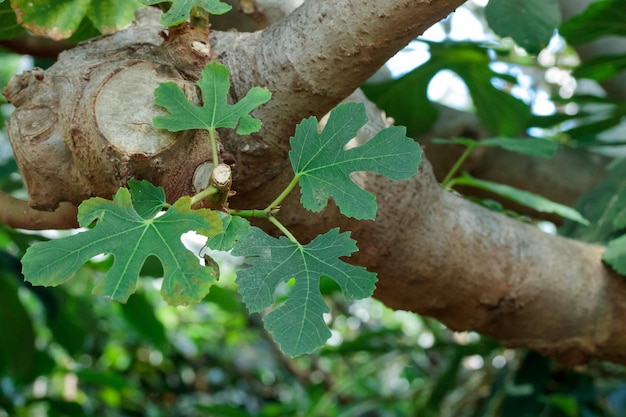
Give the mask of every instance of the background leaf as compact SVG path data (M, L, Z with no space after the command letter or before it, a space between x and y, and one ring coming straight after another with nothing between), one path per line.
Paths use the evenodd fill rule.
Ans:
M361 189L350 180L350 172L361 171L372 171L386 176L394 180L405 179L415 174L421 161L421 149L416 142L405 135L406 131L404 127L392 127L381 130L375 137L363 145L346 150L343 149L347 143L367 121L364 105L360 103L345 103L332 110L322 134L317 131L318 121L313 117L303 120L296 128L295 136L290 139L291 149L289 156L293 168L298 178L302 193L301 201L304 207L313 211L321 211L326 205L329 197L332 197L342 214L359 219L374 219L376 214L375 196Z
M626 235L619 238L615 239L609 243L602 257L603 261L607 263L616 271L622 275L626 275Z
M48 1L36 0L12 0L11 4L21 25L38 36L42 36L57 40L70 38L79 28L86 17L91 20L94 27L102 33L111 33L122 28L131 23L134 18L134 11L141 6L141 2L137 0L120 1L108 0L52 0Z
M626 227L621 220L626 203L626 159L620 159L612 163L603 181L579 199L575 206L578 211L590 221L590 225L586 226L575 222L566 222L560 230L561 235L593 243L605 244L618 237L625 232Z
M175 131L194 129L237 128L237 134L248 134L258 131L262 122L248 115L248 113L271 98L271 94L266 88L254 87L238 102L232 105L227 104L227 95L230 87L228 68L216 62L212 62L203 69L202 75L197 84L202 92L204 104L200 107L196 106L189 102L181 89L174 82L162 83L155 91L155 103L167 109L170 114L168 115L155 117L153 121L155 127Z
M93 198L83 202L79 208L79 224L86 226L98 219L96 226L91 230L71 236L34 245L29 248L22 260L25 278L35 285L55 286L65 282L86 262L94 256L104 253L114 254L113 265L105 277L97 283L93 291L97 294L108 296L117 301L125 302L134 290L139 273L144 262L151 255L158 257L163 264L164 278L161 292L165 300L172 305L186 304L199 301L208 293L210 286L217 280L217 271L201 265L196 257L181 244L181 235L191 230L210 236L219 233L222 224L216 213L206 209L190 210L190 197L180 198L164 215L149 219L142 218L131 202L131 193L142 207L141 195L150 199L156 194L151 192L137 194L136 189L144 190L148 187L145 183L134 182L129 182L131 191L122 187L111 201L100 198Z
M620 55L604 55L594 58L586 60L573 70L572 75L577 78L589 78L598 81L602 81L614 77L622 71L626 69L626 54Z
M11 7L10 1L4 3L0 2L0 39L11 39L23 34L26 32L24 28L17 23L17 19L15 13Z
M89 332L93 331L94 316L91 305L94 302L90 295L86 294L82 297L80 297L70 294L61 288L54 288L32 287L30 288L41 301L46 310L46 322L56 342L64 348L68 354L78 356L84 352Z
M561 21L561 14L558 2L554 0L490 0L485 8L485 15L490 28L501 37L510 37L520 46L532 54L537 54L547 45Z
M493 147L494 146L520 153L532 156L546 158L551 158L555 154L559 147L558 143L553 141L542 139L526 138L522 139L518 138L499 137L483 139L479 142L481 146Z
M245 219L241 217L228 215L224 213L218 212L219 215L222 221L222 232L209 238L206 244L207 247L215 250L226 251L231 250L236 242L250 233L250 223Z
M161 18L161 23L168 27L177 25L188 20L194 7L199 7L211 14L218 15L223 14L231 10L231 6L218 0L170 0L171 4L170 8ZM160 0L142 0L143 4L152 5L162 3L164 2Z
M330 311L320 292L320 278L326 276L337 282L347 300L353 300L368 297L372 294L377 277L363 268L350 265L337 258L349 255L358 250L355 243L346 233L340 234L337 228L317 237L307 245L299 245L284 237L276 239L253 227L249 236L236 244L232 254L245 256L250 267L238 271L236 281L245 304L251 312L260 312L274 303L274 292L279 284L295 277L295 282L287 301L264 318L265 325L285 353L292 356L308 353L321 346L330 336L330 332L323 320L323 314Z
M626 10L623 0L600 0L592 3L589 6L584 12L571 18L560 27L559 32L570 44L576 45L589 42L601 37L613 35L620 36L626 36Z
M433 143L442 144L456 144L474 148L483 146L488 147L500 147L504 149L537 157L550 158L555 154L559 147L559 144L553 141L541 139L527 138L494 137L485 139L479 141L466 138L453 138L447 139L437 138L433 139Z
M495 135L516 136L525 129L531 117L530 107L524 102L493 86L493 79L510 84L514 81L509 76L493 71L490 66L492 61L490 57L491 49L472 42L429 42L430 58L427 62L400 78L382 83L364 85L363 89L367 96L389 115L395 119L396 124L407 126L409 135L414 136L429 130L437 119L438 111L428 97L428 86L432 78L442 70L449 69L462 78L468 88L474 104L477 116L483 125Z
M465 172L461 177L456 178L451 182L455 185L462 185L474 187L492 192L540 212L553 213L582 224L589 224L589 221L584 218L579 212L574 209L551 201L541 196L511 187L507 185L495 183L474 178Z
M164 324L154 315L155 307L147 298L144 293L138 292L128 299L128 303L120 305L122 314L125 319L140 336L151 343L156 347L162 350L166 350L168 346L168 341L166 335Z
M559 231L562 235L593 243L604 244L608 246L603 254L603 260L620 274L626 275L626 159L615 160L611 165L603 182L587 193L577 202L575 207L590 220L590 224L586 226L567 221Z
M5 251L0 251L0 375L8 375L20 384L28 382L34 377L35 363L35 335L32 321L18 296L18 284L21 280L19 276L19 262Z
M428 98L428 87L431 80L441 69L435 64L430 64L429 61L405 75L395 80L376 83L367 83L361 87L369 99L375 102L379 108L384 109L387 115L394 118L396 124L406 126L409 136L416 136L429 130L438 118L439 112L437 108Z

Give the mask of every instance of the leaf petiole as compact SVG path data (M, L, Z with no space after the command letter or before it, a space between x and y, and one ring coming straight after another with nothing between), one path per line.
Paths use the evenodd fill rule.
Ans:
M278 197L267 206L265 210L269 211L273 208L278 207L280 204L286 197L295 187L298 184L299 176L296 174L292 180L281 193Z
M191 201L191 206L192 206L197 203L210 196L217 194L220 190L214 187L208 187L208 188L192 196Z
M291 241L296 244L300 247L302 247L302 246L289 230L283 225L279 221L276 217L272 216L268 216L268 220L272 223Z
M445 190L450 190L454 184L454 181L453 177L467 158L471 152L477 145L467 143L466 148L450 170L442 182L441 187Z
M213 166L218 166L219 162L217 143L215 136L215 128L210 128L206 130L208 130L211 144L211 149L213 161Z
M274 208L261 210L256 209L246 210L241 210L233 209L229 210L229 214L236 216L242 217L257 218L267 218L278 213L280 208L276 207L272 207Z

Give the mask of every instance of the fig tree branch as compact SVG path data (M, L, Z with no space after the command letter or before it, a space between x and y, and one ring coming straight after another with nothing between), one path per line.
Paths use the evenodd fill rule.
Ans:
M504 345L536 349L569 364L579 364L596 357L626 364L626 336L625 328L626 282L601 262L602 247L546 234L536 228L482 208L440 188L432 173L429 163L425 160L417 176L407 181L391 182L377 175L361 174L356 179L359 185L376 194L379 207L376 222L345 220L333 207L314 217L298 207L297 196L282 203L281 220L302 242L324 229L336 226L351 230L360 250L351 260L378 273L379 279L375 296L391 308L408 310L435 317L454 330L473 330L500 340Z
M254 85L266 86L273 93L273 99L255 112L255 116L264 121L264 128L250 140L255 146L247 146L225 133L222 138L226 148L233 153L240 169L235 175L251 179L237 188L242 192L253 189L279 173L288 148L288 140L297 122L311 115L322 116L346 97L375 72L393 55L435 23L445 17L465 1L459 0L418 1L414 0L348 0L340 1L308 1L276 25L255 33L214 32L210 41L217 59L230 69L235 98L240 97ZM257 172L257 177L248 176L248 169ZM263 166L262 176L257 168Z
M0 221L10 227L32 230L61 229L78 228L77 215L77 207L69 203L61 203L57 209L53 212L37 210L30 207L27 201L18 199L6 193L0 191Z

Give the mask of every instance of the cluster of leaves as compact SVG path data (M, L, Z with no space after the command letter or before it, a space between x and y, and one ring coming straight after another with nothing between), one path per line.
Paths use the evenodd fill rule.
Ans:
M511 47L493 43L486 45L480 42L460 41L435 42L421 40L429 46L430 60L398 79L364 86L365 93L400 124L407 126L410 135L416 136L429 130L438 117L437 107L428 98L427 91L432 78L442 70L451 70L465 82L474 105L476 114L482 125L494 134L513 137L524 131L534 121L529 104L502 90L501 86L513 86L517 84L516 76L494 71L490 65L494 62L510 62L518 59L511 51ZM511 38L530 53L536 54L546 47L562 18L557 0L490 0L484 11L490 29L500 36Z
M587 10L564 23L559 30L571 45L581 45L606 36L626 36L626 29L623 24L626 17L626 13L623 2L619 0L603 0L595 2L589 6ZM611 78L626 69L626 58L624 54L598 56L582 63L572 72L575 77L588 78L600 81Z
M564 128L564 133L575 144L582 147L597 146L610 146L626 144L623 137L607 131L619 125L626 116L626 100L615 99L593 95L575 95L562 102L566 104L572 103L578 106L579 110L575 116L573 125L561 124ZM626 30L623 23L626 18L623 1L617 0L603 0L591 4L588 9L563 24L559 30L563 37L572 45L582 45L609 36L625 38ZM605 81L617 75L626 68L626 54L603 55L585 61L575 68L572 75L578 78L586 78L598 81Z
M623 145L626 141L619 137L611 137L605 133L620 124L626 114L626 106L623 100L587 95L575 95L566 99L557 95L551 98L560 108L573 103L580 109L574 115L560 112L547 116L533 115L529 105L495 86L501 84L512 86L518 84L515 77L493 71L491 63L503 62L509 65L538 65L533 61L525 61L519 58L512 59L509 49L502 45L445 41L440 43L427 41L431 57L427 62L396 80L369 84L364 87L368 97L374 101L399 123L406 124L412 136L428 131L437 118L438 108L427 98L427 89L432 78L443 69L451 70L461 77L467 86L481 124L499 137L478 142L465 138L433 141L437 143L464 145L466 150L443 181L443 187L468 186L482 189L538 211L554 213L577 223L586 230L597 230L593 224L595 215L577 211L524 191L474 178L467 174L453 177L460 165L474 148L488 146L496 146L537 157L551 158L558 146L556 142L578 147ZM490 29L503 37L510 37L530 53L538 53L546 46L561 22L558 1L517 1L491 0L484 11ZM586 11L559 26L559 32L571 45L579 45L609 35L625 37L623 0L604 0L595 2ZM573 75L600 81L610 78L626 68L626 54L617 54L588 60L573 70ZM555 141L536 139L516 139L512 138L531 127L540 128ZM615 249L619 241L611 245L604 259L615 266ZM501 205L487 200L478 201L499 211L504 211ZM520 15L534 17L520 20ZM608 244L607 239L594 241Z
M427 41L431 59L398 79L363 86L366 94L400 124L407 126L409 134L413 136L429 131L438 115L437 107L427 96L429 83L439 71L450 70L459 76L467 86L476 114L482 125L496 136L516 136L532 127L540 128L557 137L559 142L579 147L623 145L624 139L604 134L603 139L599 139L600 134L620 124L626 114L626 106L623 100L579 93L565 98L555 94L550 98L561 108L574 104L579 109L575 114L560 112L550 115L533 115L528 104L505 91L519 84L517 78L509 74L494 71L493 64L498 63L513 67L536 66L535 70L543 70L534 59L517 55L511 47L497 42L490 43L447 40L443 42ZM557 27L560 35L571 45L580 45L608 35L624 36L624 9L622 0L606 0L595 2L589 9L559 26L561 19L557 1L521 1L491 0L485 9L485 16L490 28L503 37L510 37L531 53L537 53L546 46ZM599 81L607 80L626 68L624 53L588 59L573 70L572 75L578 78L587 78ZM518 16L528 16L522 20Z
M131 182L129 190L121 190L113 201L95 200L84 204L81 217L86 225L95 218L102 219L86 235L99 236L103 248L110 247L116 256L103 262L88 261L64 287L33 287L21 280L19 258L33 243L46 239L0 226L0 416L54 415L65 416L161 415L270 416L301 415L418 415L493 416L498 415L587 416L624 416L626 387L622 368L595 363L583 373L560 369L538 354L504 351L492 341L477 337L459 345L440 325L426 319L387 310L377 317L378 305L369 304L358 312L335 296L336 288L328 278L300 269L295 280L306 285L293 290L288 302L294 303L295 293L318 285L334 314L330 327L344 338L342 344L324 347L315 354L290 361L274 352L255 316L248 316L238 294L222 279L196 308L171 310L149 291L138 291L124 304L111 303L89 296L92 277L104 293L119 284L133 290L137 276L119 283L110 268L143 264L141 275L163 276L149 254L173 255L202 279L189 282L193 291L205 291L204 283L216 279L214 264L203 268L178 242L179 229L208 227L209 247L224 250L242 245L254 268L275 266L265 255L269 251L303 261L324 259L314 242L337 239L342 249L355 244L334 230L303 247L287 238L274 239L250 227L246 219L219 213L208 222L184 200L168 206L158 188L142 182ZM623 214L625 163L613 165L608 181L577 207L593 223L587 228L571 222L573 237L608 243L626 231ZM517 118L519 103L495 96L492 108L478 111L482 119L509 132L506 120L514 126L524 126ZM123 241L131 246L141 240L141 233L151 233L166 244L159 248L136 246L136 252L111 247L106 234L121 224L128 225L133 239ZM608 114L607 122L585 124L568 131L572 138L588 138L592 144L597 133L616 120L618 113ZM623 7L619 1L598 1L590 7L609 11L604 21L623 25ZM15 162L11 159L0 166L0 188L6 191L14 186ZM317 175L330 172L305 162L295 177L324 178ZM20 26L3 24L10 3L0 0L0 36ZM587 22L580 25L581 34L615 26L607 23ZM78 264L94 247L74 248ZM510 1L509 5L533 5L531 12L542 10L543 3ZM572 119L567 115L544 118L544 125ZM415 340L434 338L431 348L419 349ZM171 228L164 221L174 205L178 211ZM309 208L323 206L328 197L309 199ZM261 281L263 291L274 294L273 282ZM462 61L463 51L452 48L451 59ZM598 97L577 98L571 102L600 102ZM520 144L524 148L544 148L535 142ZM479 359L485 363L478 369L466 365ZM322 269L338 262L338 251ZM268 297L253 294L246 297L262 302ZM508 8L503 11L515 18L521 14ZM620 103L604 101L617 112ZM316 134L315 119L306 128ZM120 2L104 1L100 4L125 6ZM408 109L420 114L422 103ZM46 2L52 12L60 2ZM515 24L542 19L516 19ZM315 304L312 308L328 310L328 306ZM7 70L4 54L0 72ZM76 380L76 389L63 390ZM504 0L490 0L493 7ZM461 74L472 76L471 67ZM481 69L478 79L489 73ZM398 95L411 90L399 88Z
M167 204L163 190L147 182L130 181L129 189L121 188L111 202L97 197L83 202L79 208L79 224L85 228L97 221L92 230L56 240L33 245L23 258L25 279L36 285L54 286L66 282L89 258L102 253L111 253L115 259L110 271L94 288L94 293L125 302L134 290L141 267L149 256L156 256L163 264L164 276L161 293L170 305L190 304L203 299L220 274L212 261L203 266L181 243L181 235L192 230L209 238L207 245L212 249L232 250L233 254L246 257L248 267L238 272L237 282L244 302L252 312L260 312L274 304L274 295L279 284L296 279L288 300L265 317L266 326L286 354L297 355L310 352L323 344L331 336L322 315L329 311L319 290L321 277L329 277L337 282L348 300L365 298L372 294L376 279L375 274L348 264L338 257L348 257L357 250L355 242L346 234L334 229L305 245L300 243L274 216L272 211L296 184L300 184L304 208L318 212L326 206L328 198L332 198L344 215L360 219L374 219L376 215L375 197L361 189L350 180L350 173L356 171L373 171L393 179L408 178L416 173L421 154L419 146L405 135L405 128L397 127L385 128L364 145L344 151L347 143L367 121L364 105L347 102L333 110L323 131L319 134L317 120L311 117L297 126L289 156L295 173L293 181L269 208L260 211L287 236L277 239L250 225L245 219L206 209L192 209L194 199L185 196L171 206ZM250 111L270 98L269 92L261 88L254 88L237 104L227 105L228 69L214 62L206 66L198 83L204 100L203 107L198 107L188 102L180 88L173 83L162 84L156 91L156 103L166 108L170 114L155 118L155 125L172 131L203 128L208 130L212 139L216 128L235 128L238 133L249 134L260 129L261 123L249 115Z

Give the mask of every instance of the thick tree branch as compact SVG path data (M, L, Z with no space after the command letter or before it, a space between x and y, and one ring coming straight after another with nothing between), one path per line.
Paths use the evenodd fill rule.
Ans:
M354 231L353 236L359 240L360 253L352 260L378 272L380 279L376 296L391 307L410 310L435 317L457 330L475 330L494 337L511 346L526 346L552 355L568 363L581 363L594 356L621 362L626 361L622 352L624 345L621 300L624 290L622 280L605 268L601 261L602 248L544 234L536 229L478 207L440 189L431 173L429 164L425 162L418 176L409 181L393 183L374 175L359 175L359 184L378 195L379 215L376 222L356 222L342 218L335 209L328 209L318 216L312 216L301 208L295 195L283 204L280 219L304 241L336 225ZM284 120L273 123L276 108L286 114L325 111L327 107L315 108L316 104L334 102L326 96L321 100L316 95L309 101L297 97L300 93L297 88L290 98L279 96L278 103L296 101L290 108L267 107L263 117L270 119L269 135L278 132ZM242 202L269 195L290 177L289 170L278 163L274 167L280 175L266 177L252 199L239 195ZM232 59L248 56L252 60L255 76L282 69L247 53ZM241 42L248 46L256 42L254 35ZM264 155L280 153L281 142L276 147ZM291 92L295 84L285 83L285 92ZM339 52L326 58L333 61L337 55L351 61ZM338 65L347 75L348 80L352 79L350 71ZM289 73L299 73L287 65L284 70ZM323 83L334 85L330 79L324 79ZM288 133L278 136L277 140L288 137ZM303 89L314 88L311 81ZM357 59L356 68L364 65ZM265 75L268 85L272 78ZM224 53L227 61L232 55Z
M377 196L379 211L375 222L356 221L343 217L333 205L319 214L312 215L299 205L299 194L290 195L283 205L280 215L281 221L304 242L336 226L350 230L358 242L359 252L350 260L378 273L379 279L375 296L392 308L409 310L434 317L456 330L473 330L493 337L512 347L527 347L541 351L569 364L583 363L594 357L626 364L623 310L626 293L626 282L603 265L601 258L604 248L546 234L533 227L484 209L439 188L428 161L424 161L418 175L410 180L395 183L377 175L361 173L355 177L357 183ZM282 176L260 188L259 194L271 193L276 183L286 182L293 173L285 168ZM383 127L384 123L376 112L371 112L373 126Z
M244 144L235 137L223 136L226 147L234 154L241 168L237 175L251 180L241 185L242 192L253 189L279 173L288 147L288 140L296 123L311 115L322 116L347 96L376 71L395 53L433 24L446 16L465 1L459 0L420 1L416 0L331 0L306 2L279 24L252 34L228 33L214 33L211 42L218 59L230 68L235 98L241 97L254 85L266 85L273 94L273 99L254 114L265 122L263 130ZM256 176L248 175L248 170L255 172ZM281 152L284 157L276 158Z
M215 30L230 30L235 29L241 32L248 32L262 29L281 20L302 4L303 0L224 0L234 8L230 12L222 15L211 16L211 28Z
M361 251L352 260L378 272L380 279L376 296L391 307L415 311L435 317L457 330L475 330L494 337L511 346L524 346L540 350L569 363L580 363L595 357L626 363L623 313L626 284L603 265L600 258L603 248L544 234L537 229L485 210L440 189L432 174L429 163L425 162L417 176L407 181L393 183L376 175L362 174L356 177L359 184L377 195L379 214L376 222L358 222L344 218L332 207L315 217L303 210L294 195L284 202L280 220L304 240L337 225L352 231ZM270 195L291 177L283 158L291 124L308 115L324 113L366 78L394 52L436 20L461 3L435 2L430 4L399 1L361 2L308 2L281 24L264 32L242 37L231 34L215 36L215 52L232 68L240 68L232 75L239 96L259 81L275 93L275 100L258 113L266 123L265 138L256 142L268 168L253 196L239 195L240 201L253 201ZM351 32L339 30L346 27L360 28Z
M36 210L30 207L27 201L18 199L10 195L0 191L0 222L5 224L10 227L32 230L61 229L75 228L78 227L77 216L77 207L69 203L62 203L56 211L52 212Z
M626 332L624 328L625 283L601 264L602 248L548 235L503 216L482 209L440 189L426 161L417 176L408 181L390 182L376 175L358 174L354 181L377 196L380 211L376 222L359 222L341 217L333 207L315 217L301 207L295 194L284 201L280 220L304 241L336 225L353 231L361 252L352 260L381 274L376 296L392 307L412 310L436 317L454 329L472 329L494 337L512 346L526 346L546 352L570 363L580 363L593 356L625 363ZM261 201L268 202L293 175L286 157L288 139L296 123L305 116L324 114L374 72L392 54L463 2L459 0L422 1L406 0L323 0L309 1L276 27L252 34L223 33L212 36L214 53L231 68L235 99L242 97L252 85L266 85L274 94L274 100L255 114L265 122L261 134L245 140L222 135L226 146L236 153L238 177L235 187L239 193L232 201L231 207L262 207ZM102 49L101 60L114 67L116 58L126 61L123 71L102 72L97 92L126 74L139 75L132 80L146 80L146 75L167 69L167 57L161 57L156 68L150 60L162 45L153 24L142 29L147 34L140 48L128 51ZM13 87L40 85L57 93L56 83L65 82L68 75L49 71L44 75L36 72ZM73 141L79 137L76 129L83 128L84 140L93 138L84 126L94 118L91 112L68 124L58 137L65 139L68 125ZM84 64L85 56L67 54L69 72ZM109 41L132 43L132 30L109 37ZM145 173L157 172L162 166L145 163ZM144 88L150 101L157 78ZM100 141L115 139L96 131ZM71 100L65 95L52 95L55 100ZM182 184L187 182L189 173L180 174ZM109 182L112 176L102 174L98 179ZM94 91L79 92L91 99ZM37 136L39 144L51 138ZM103 110L89 109L100 117ZM143 164L142 154L133 162ZM66 108L81 109L77 104ZM134 167L130 162L122 167Z
M361 174L356 178L360 186L376 194L380 211L375 222L355 221L343 218L333 206L315 217L301 209L296 195L284 202L280 220L304 241L335 226L354 231L352 235L358 242L359 252L350 260L379 274L375 296L392 308L408 310L434 317L456 330L473 330L493 337L512 347L527 347L541 351L569 364L582 363L594 357L626 364L624 309L626 294L626 282L601 263L602 247L548 235L535 228L486 210L440 189L432 173L429 163L425 160L417 176L408 181L394 182L373 174Z

